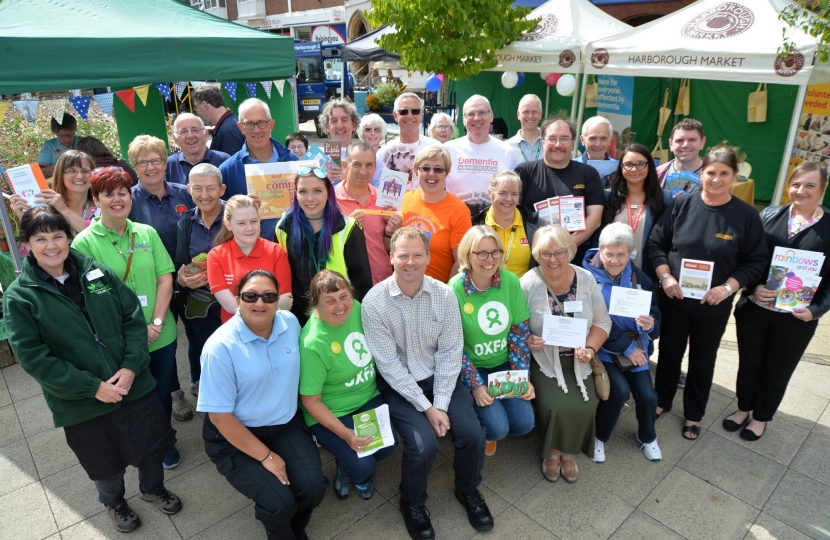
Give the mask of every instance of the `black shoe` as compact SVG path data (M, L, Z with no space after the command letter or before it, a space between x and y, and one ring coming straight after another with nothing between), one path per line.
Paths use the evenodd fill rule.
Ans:
M428 511L425 506L412 505L408 503L402 498L400 498L400 510L403 516L407 530L412 540L430 540L435 538L435 533L431 523Z
M765 422L764 431L759 435L754 432L747 427L743 428L740 434L741 438L747 441L753 442L759 440L763 435L765 431L766 427L766 423Z
M480 492L477 490L470 494L463 494L456 489L455 492L456 499L465 507L468 519L473 528L479 531L487 531L492 529L494 525L494 520Z
M679 389L685 389L686 385L686 376L682 376L680 377L679 377L677 385Z
M749 412L746 417L742 423L738 423L734 421L729 419L728 417L723 420L722 426L725 430L729 432L736 432L740 430L749 423L751 414L750 416ZM731 416L739 411L735 411Z

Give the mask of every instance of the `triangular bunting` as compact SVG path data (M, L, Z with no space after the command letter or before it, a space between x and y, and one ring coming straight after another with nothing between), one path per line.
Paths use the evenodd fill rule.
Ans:
M169 85L165 83L155 83L154 85L165 98L166 100L171 101L172 99Z
M268 98L270 99L273 86L273 82L271 81L263 81L260 83L263 87L264 91L265 91Z
M246 82L248 83L244 83L248 93L251 98L255 98L256 96L257 84L256 82Z
M190 81L190 85L195 89L198 88L206 83L202 81Z
M141 102L143 106L146 106L147 98L148 97L149 85L144 85L139 87L135 87L134 89Z
M115 92L115 93L131 112L135 113L135 93L136 93L134 88L127 89Z
M58 122L59 126L63 122L63 118L66 107L66 100L62 99L54 99L52 100L44 101L45 106L54 120Z
M98 105L107 116L113 116L113 93L104 93L102 94L96 94L92 97Z
M0 102L0 125L2 125L3 121L8 110L11 104L10 102Z
M188 83L186 82L174 82L174 88L179 99L181 100L183 95L183 94L187 88Z
M36 100L21 100L19 101L13 101L14 104L23 117L29 122L31 126L34 126L37 113L37 108L40 102Z
M91 100L90 96L74 96L69 98L69 101L78 113L83 119L83 120L87 121L88 117L88 112Z
M222 84L224 88L233 101L236 102L237 98L237 82L227 82Z
M285 80L282 79L273 81L275 86L278 91L280 95L280 97L283 97L284 91L284 86Z

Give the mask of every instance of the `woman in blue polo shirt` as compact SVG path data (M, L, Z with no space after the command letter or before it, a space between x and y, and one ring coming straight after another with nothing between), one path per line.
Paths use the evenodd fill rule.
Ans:
M269 539L302 539L314 508L322 501L326 484L318 451L298 409L298 396L300 365L299 345L300 327L295 316L276 307L279 295L277 279L266 270L252 270L239 281L237 296L238 312L209 338L204 347L201 359L202 369L197 410L206 413L203 432L206 452L221 474L241 493L255 501L255 517L264 524Z

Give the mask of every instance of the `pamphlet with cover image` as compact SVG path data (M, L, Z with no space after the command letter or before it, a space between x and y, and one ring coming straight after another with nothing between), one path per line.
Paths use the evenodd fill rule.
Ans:
M684 297L688 298L703 299L706 293L711 287L713 273L714 263L710 261L695 260L689 259L681 259L681 268L678 280Z
M528 393L529 387L528 370L508 370L510 371L493 372L488 375L488 395L495 399L502 399L520 397Z
M781 247L776 247L773 254L766 286L768 289L778 291L775 302L774 307L787 311L791 311L795 308L804 308L810 304L821 281L819 273L824 263L825 257L822 253Z

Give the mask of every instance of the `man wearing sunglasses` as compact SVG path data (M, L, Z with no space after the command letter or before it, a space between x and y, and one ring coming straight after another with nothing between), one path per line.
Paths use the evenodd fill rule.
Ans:
M223 182L227 187L223 200L227 200L231 197L238 194L250 195L248 191L244 168L245 164L267 163L297 161L298 157L270 136L275 124L271 116L269 106L258 98L251 98L244 101L239 107L239 121L237 125L244 135L246 140L240 151L233 155L219 167L223 177ZM274 218L261 220L261 236L270 241L275 240L275 231L278 220Z
M209 163L217 168L230 157L227 153L207 148L207 139L205 125L201 118L193 114L187 113L181 113L176 118L173 125L173 137L176 144L182 150L167 157L166 170L166 180L171 183L188 184L189 175L194 166L201 163Z
M406 173L410 176L410 189L412 186L413 170L412 165L416 154L424 147L434 145L440 145L438 141L421 133L421 124L423 116L423 102L420 97L413 93L407 92L397 96L394 105L393 116L399 127L399 136L391 140L379 150L378 155L379 161L387 168Z
M483 95L473 95L463 105L464 124L468 135L447 142L444 146L450 153L452 165L446 179L446 190L466 203L472 215L477 215L491 204L487 194L491 177L499 170L513 170L517 165L516 151L508 144L490 136L489 132L494 116L490 103Z

